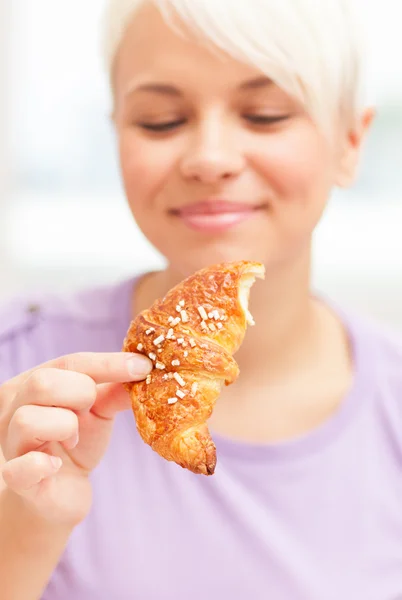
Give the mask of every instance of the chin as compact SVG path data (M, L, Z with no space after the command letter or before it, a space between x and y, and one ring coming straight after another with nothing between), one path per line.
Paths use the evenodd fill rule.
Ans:
M184 278L205 267L222 263L226 263L245 260L259 262L265 264L267 261L267 253L268 252L244 246L224 244L217 244L213 247L189 248L173 256L167 256L170 266Z

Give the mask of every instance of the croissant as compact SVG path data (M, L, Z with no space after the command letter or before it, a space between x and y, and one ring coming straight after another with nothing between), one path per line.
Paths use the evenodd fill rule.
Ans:
M247 324L255 325L248 308L249 293L256 277L263 278L265 273L264 265L256 262L243 261L232 263L223 263L200 270L170 290L165 297L156 301L149 309L142 312L132 321L123 344L123 351L142 353L150 357L154 364L154 369L144 382L124 384L130 395L137 427L142 439L163 457L197 474L213 475L216 465L216 448L212 440L206 423L212 412L223 386L233 383L239 375L238 365L232 356L239 348L244 338Z

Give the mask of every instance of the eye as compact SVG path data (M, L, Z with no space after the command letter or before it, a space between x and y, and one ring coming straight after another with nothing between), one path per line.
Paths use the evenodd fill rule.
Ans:
M162 122L158 123L139 123L139 127L148 131L155 132L167 132L176 129L187 122L183 119L178 120Z
M249 123L257 125L269 125L281 122L289 119L290 115L271 116L263 115L256 115L248 114L243 116Z

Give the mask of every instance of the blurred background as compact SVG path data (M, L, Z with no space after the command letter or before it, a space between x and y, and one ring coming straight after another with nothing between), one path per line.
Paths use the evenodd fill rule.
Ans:
M109 118L109 94L100 56L99 29L103 2L98 0L4 0L0 6L0 302L18 293L42 289L63 290L116 281L139 271L163 264L160 256L148 244L136 227L126 207L115 154L115 142ZM366 148L359 179L352 191L335 193L315 238L314 261L314 285L320 292L383 321L394 329L402 329L402 70L398 56L402 56L402 38L399 25L402 15L402 3L394 0L360 0L362 18L366 28L369 47L369 92L377 107L377 118Z

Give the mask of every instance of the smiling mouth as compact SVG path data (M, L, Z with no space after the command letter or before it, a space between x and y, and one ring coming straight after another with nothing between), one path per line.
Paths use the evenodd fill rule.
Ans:
M187 227L193 230L208 233L215 233L222 232L252 218L259 212L267 208L266 205L255 205L235 203L233 202L217 201L215 202L203 202L171 210L169 213L179 219Z
M253 212L267 207L263 204L256 205L252 205L244 203L239 203L223 201L218 201L210 202L206 201L170 210L172 215L179 216L208 215L235 214Z

